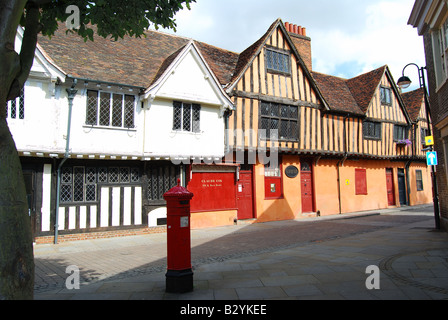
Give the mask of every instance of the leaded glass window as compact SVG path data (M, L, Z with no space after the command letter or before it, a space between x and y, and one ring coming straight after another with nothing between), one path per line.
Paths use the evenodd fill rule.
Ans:
M266 59L267 69L270 71L275 71L289 74L291 72L290 69L290 55L288 54L269 49L266 49Z
M182 131L200 133L200 120L201 106L197 104L193 104L178 102L173 102L173 131Z
M61 180L60 199L61 203L86 202L96 202L97 200L98 184L132 184L140 182L140 169L136 167L88 167L76 166L78 167L63 167L61 174Z
M135 128L135 121L134 117L135 111L135 97L131 95L125 95L100 91L88 90L87 95L86 125L90 125L109 126L117 128Z
M148 190L147 197L149 201L163 201L163 195L168 191L177 185L177 181L179 174L179 168L172 165L167 165L165 166L154 166L149 168L147 173L148 179Z
M260 137L263 139L274 139L289 140L294 141L298 140L298 106L281 105L276 103L261 102L261 121L260 128L262 131Z
M22 88L20 92L20 96L15 99L6 102L6 116L7 118L24 120L25 116L25 103L24 88Z

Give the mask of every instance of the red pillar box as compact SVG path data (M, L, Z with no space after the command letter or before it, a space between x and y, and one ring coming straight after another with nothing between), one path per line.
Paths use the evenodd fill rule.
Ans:
M163 195L167 203L167 262L166 285L166 292L173 293L184 293L193 291L193 274L191 262L191 256L190 211L190 202L194 195L186 189L180 186L180 181L177 186Z

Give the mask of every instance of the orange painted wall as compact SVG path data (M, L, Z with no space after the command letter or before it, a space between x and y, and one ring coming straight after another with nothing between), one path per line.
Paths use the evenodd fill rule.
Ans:
M393 164L388 161L365 161L346 161L343 167L340 168L341 192L341 203L342 213L380 209L388 208L386 182L386 172L385 168L390 168ZM367 195L356 195L355 169L366 169L367 179Z
M432 192L432 186L431 169L421 162L421 164L415 163L417 164L411 164L409 171L410 181L409 181L411 191L410 198L410 205L412 206L425 204L432 203L433 199ZM417 191L416 171L421 169L423 180L423 191Z
M339 205L344 213L382 209L389 208L386 184L386 168L393 169L396 206L399 207L398 175L398 168L405 169L406 162L402 162L383 160L348 160L339 168L340 174L340 188L341 204L339 204L338 177L338 163L341 159L320 159L313 168L315 207L315 211L320 211L321 216L336 215L340 213ZM282 180L283 196L278 199L266 199L265 188L264 165L258 164L254 166L254 199L256 222L265 222L306 218L310 215L302 215L301 190L301 178L300 173L295 179L288 178L284 173L286 168L290 165L296 166L300 171L300 157L296 155L283 155L282 160ZM409 206L427 204L432 203L432 188L430 170L424 163L412 163L409 169ZM236 209L226 211L202 212L192 213L191 227L195 229L219 226L233 225L235 219L239 215ZM366 169L368 195L356 195L355 169ZM422 170L424 191L417 191L415 170Z
M191 214L191 229L198 229L214 227L234 225L234 219L237 218L237 210L229 210L227 211L223 211L201 212L196 212Z
M295 218L300 215L301 211L300 179L300 175L292 180L284 175L285 168L290 165L294 165L300 169L299 160L298 156L282 156L282 163L283 185L283 197L280 199L265 199L265 192L264 165L259 164L255 166L255 176L256 204L257 222L261 222L283 220L290 220Z
M338 184L337 181L337 164L340 160L325 159L318 161L318 165L314 169L314 175L316 207L316 211L320 211L322 216L339 214Z

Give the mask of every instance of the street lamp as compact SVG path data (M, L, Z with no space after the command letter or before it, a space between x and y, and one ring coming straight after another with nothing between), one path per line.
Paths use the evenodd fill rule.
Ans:
M414 63L410 63L403 68L402 77L398 80L397 85L402 89L408 89L412 82L409 77L405 76L405 69L411 65L417 67L419 73L419 77L420 87L424 89L424 96L426 112L428 128L428 132L431 137L432 132L430 120L433 117L430 117L430 108L427 89L426 84L425 77L424 73L427 67L420 67ZM439 200L435 166L431 166L432 172L433 195L434 211L436 229L441 230L440 221ZM428 150L433 151L433 146L430 146Z

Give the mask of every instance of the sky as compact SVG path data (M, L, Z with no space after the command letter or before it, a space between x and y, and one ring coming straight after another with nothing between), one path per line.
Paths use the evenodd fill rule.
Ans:
M176 14L177 34L238 53L243 51L260 38L277 18L281 18L283 22L289 22L307 28L307 35L311 38L313 61L313 70L323 73L348 79L388 64L396 82L401 77L404 66L410 63L415 63L421 67L425 66L423 37L419 37L416 29L407 24L414 4L414 0L255 0L197 0L191 6L191 10L185 9ZM418 88L418 73L416 67L408 67L405 74L414 82L409 90Z

